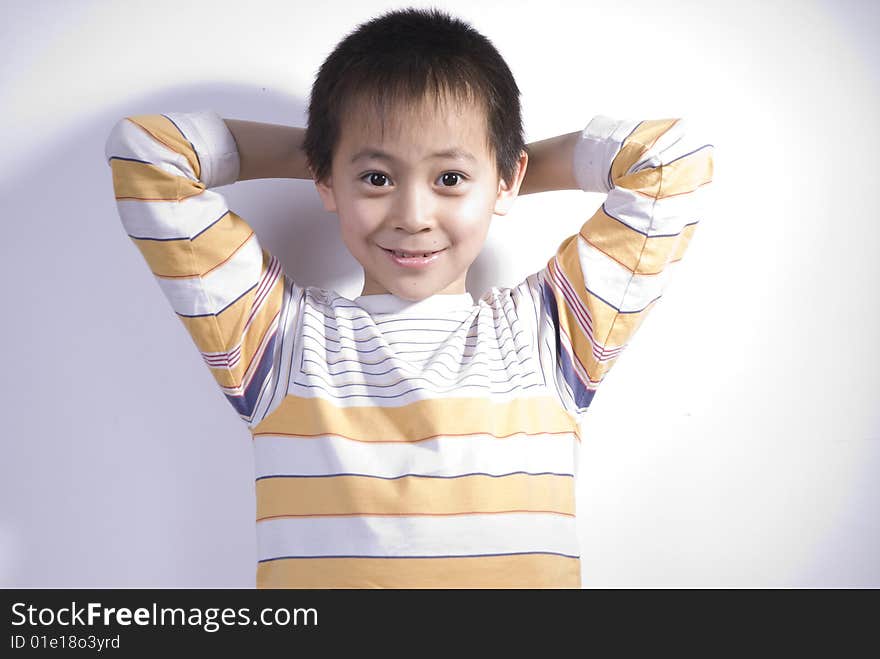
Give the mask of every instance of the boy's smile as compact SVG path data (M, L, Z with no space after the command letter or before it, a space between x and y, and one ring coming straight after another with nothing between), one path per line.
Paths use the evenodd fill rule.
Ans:
M490 153L485 114L476 107L444 102L435 107L430 101L387 114L385 134L371 104L358 105L341 124L341 134L334 153L330 181L316 184L326 209L338 214L343 242L365 270L362 295L390 293L414 302L436 294L464 294L467 271L483 247L493 214L505 215L518 192L528 157L523 153L515 185L510 189L498 176L494 153Z

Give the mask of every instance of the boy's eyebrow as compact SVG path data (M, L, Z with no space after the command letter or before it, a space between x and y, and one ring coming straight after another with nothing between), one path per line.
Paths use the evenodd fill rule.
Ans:
M476 164L478 160L473 154L459 147L455 147L430 154L426 159L437 158L449 158L463 160L468 160ZM350 163L354 163L359 160L368 158L397 162L396 158L390 154L373 147L367 147L357 152L352 158Z

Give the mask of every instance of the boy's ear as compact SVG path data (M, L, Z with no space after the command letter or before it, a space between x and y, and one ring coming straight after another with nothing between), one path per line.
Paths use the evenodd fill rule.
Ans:
M528 163L528 153L523 149L520 156L512 185L508 185L503 179L499 181L498 194L493 212L498 215L506 215L518 194L520 188L525 175Z
M321 182L315 181L316 188L322 200L325 210L329 212L337 212L334 192L332 186L332 177L327 176L326 182Z

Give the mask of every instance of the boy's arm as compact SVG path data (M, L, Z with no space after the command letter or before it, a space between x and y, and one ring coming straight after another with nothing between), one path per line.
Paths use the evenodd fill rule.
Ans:
M240 162L240 171L237 181L256 179L273 178L312 179L302 147L305 129L300 127L231 119L223 119L226 125L233 136L236 143Z
M141 253L170 304L188 332L230 404L249 425L255 424L267 411L278 381L281 338L297 312L302 289L285 277L279 261L260 245L255 232L242 218L228 208L225 197L210 188L233 183L240 178L240 161L235 139L221 117L212 111L131 116L121 119L112 128L104 149L110 166L118 212L125 231ZM251 133L244 132L246 148L252 149ZM254 155L257 172L266 166Z
M530 145L529 165L521 187L527 193L551 190L576 189L607 194L605 201L574 235L565 238L544 269L528 278L540 310L539 348L547 354L545 372L550 371L566 408L578 416L587 410L599 385L661 295L674 266L682 257L698 222L702 219L702 197L713 174L713 146L689 130L685 119L621 120L601 115L594 117L583 131L563 135Z
M549 191L562 190L574 190L579 189L572 165L575 146L580 138L581 132L578 131L527 144L529 157L525 175L519 190L520 195Z

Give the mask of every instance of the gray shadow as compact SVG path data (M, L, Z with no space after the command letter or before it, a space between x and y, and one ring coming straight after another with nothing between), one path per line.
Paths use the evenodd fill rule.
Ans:
M224 117L305 126L305 101L265 88L216 82L167 89L130 99L64 125L64 132L22 155L0 185L7 221L0 272L9 317L0 327L8 383L4 387L4 456L0 473L0 585L31 587L253 586L255 559L253 457L247 429L223 396L120 221L103 147L114 124L124 116L210 109ZM230 207L253 227L263 247L279 257L287 275L300 285L331 289L352 299L362 291L362 269L341 241L337 215L325 211L312 181L276 179L240 182L218 188ZM469 271L468 288L477 300L499 269L485 249Z

